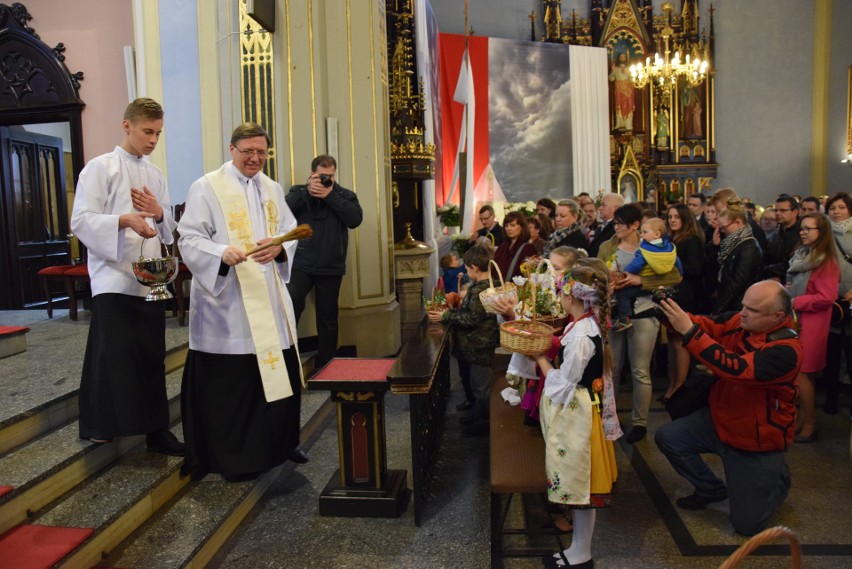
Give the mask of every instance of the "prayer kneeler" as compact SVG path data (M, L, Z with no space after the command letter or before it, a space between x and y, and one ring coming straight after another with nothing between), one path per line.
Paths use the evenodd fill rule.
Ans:
M319 498L319 515L361 517L397 517L405 511L410 494L407 484L406 470L387 470L385 426L384 393L391 388L386 375L396 360L390 359L334 358L308 381L308 390L331 390L331 400L337 405L338 447L340 468L334 473Z

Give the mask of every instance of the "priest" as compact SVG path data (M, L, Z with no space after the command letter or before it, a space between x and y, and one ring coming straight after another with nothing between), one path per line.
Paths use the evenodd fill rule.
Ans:
M289 459L301 463L308 458L299 448L301 373L293 306L285 285L289 279L296 241L261 248L275 237L296 227L296 220L287 205L282 187L261 172L268 156L270 136L259 124L249 122L239 125L232 134L229 149L232 160L194 182L189 190L184 214L179 223L179 244L183 259L192 273L189 347L182 384L182 409L187 453L182 472L198 479L210 472L222 474L229 481L250 480Z

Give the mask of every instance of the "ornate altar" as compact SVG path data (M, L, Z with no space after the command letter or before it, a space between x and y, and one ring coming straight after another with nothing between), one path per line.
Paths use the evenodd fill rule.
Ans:
M388 4L387 15L389 74L389 91L393 221L394 236L406 235L405 225L410 224L411 233L416 237L423 238L422 201L422 181L434 177L435 145L425 143L423 87L416 80L416 58L414 42L414 8L412 0L398 0Z
M654 14L652 0L589 0L589 17L578 16L576 12L563 19L560 0L543 0L544 41L605 47L608 51L610 95L610 142L611 170L614 191L637 193L635 199L656 202L658 208L671 201L684 201L689 194L710 189L719 167L715 161L714 48L713 7L709 8L709 33L700 27L699 0L680 0L679 11L671 1L662 4L662 14ZM697 62L706 62L706 69L700 68Z

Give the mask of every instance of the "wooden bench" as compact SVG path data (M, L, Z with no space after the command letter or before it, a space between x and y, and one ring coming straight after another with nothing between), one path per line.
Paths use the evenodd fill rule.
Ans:
M542 501L543 507L547 504L546 496L547 484L545 468L545 447L540 427L524 425L524 410L519 406L511 406L502 399L500 392L508 386L505 379L501 377L493 384L490 402L490 481L491 503L491 551L492 567L502 567L502 558L507 557L531 557L548 555L565 548L555 530L546 528L506 528L505 525L514 495L530 495ZM503 548L503 538L508 535L555 535L555 543L550 547Z

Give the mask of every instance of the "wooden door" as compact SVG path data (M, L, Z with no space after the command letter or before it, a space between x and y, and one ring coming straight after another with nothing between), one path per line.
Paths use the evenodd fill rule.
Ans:
M0 127L0 152L2 156L2 210L3 224L0 247L0 268L3 274L0 289L0 309L20 309L34 306L45 302L37 276L39 270L47 266L70 263L68 219L62 138Z

